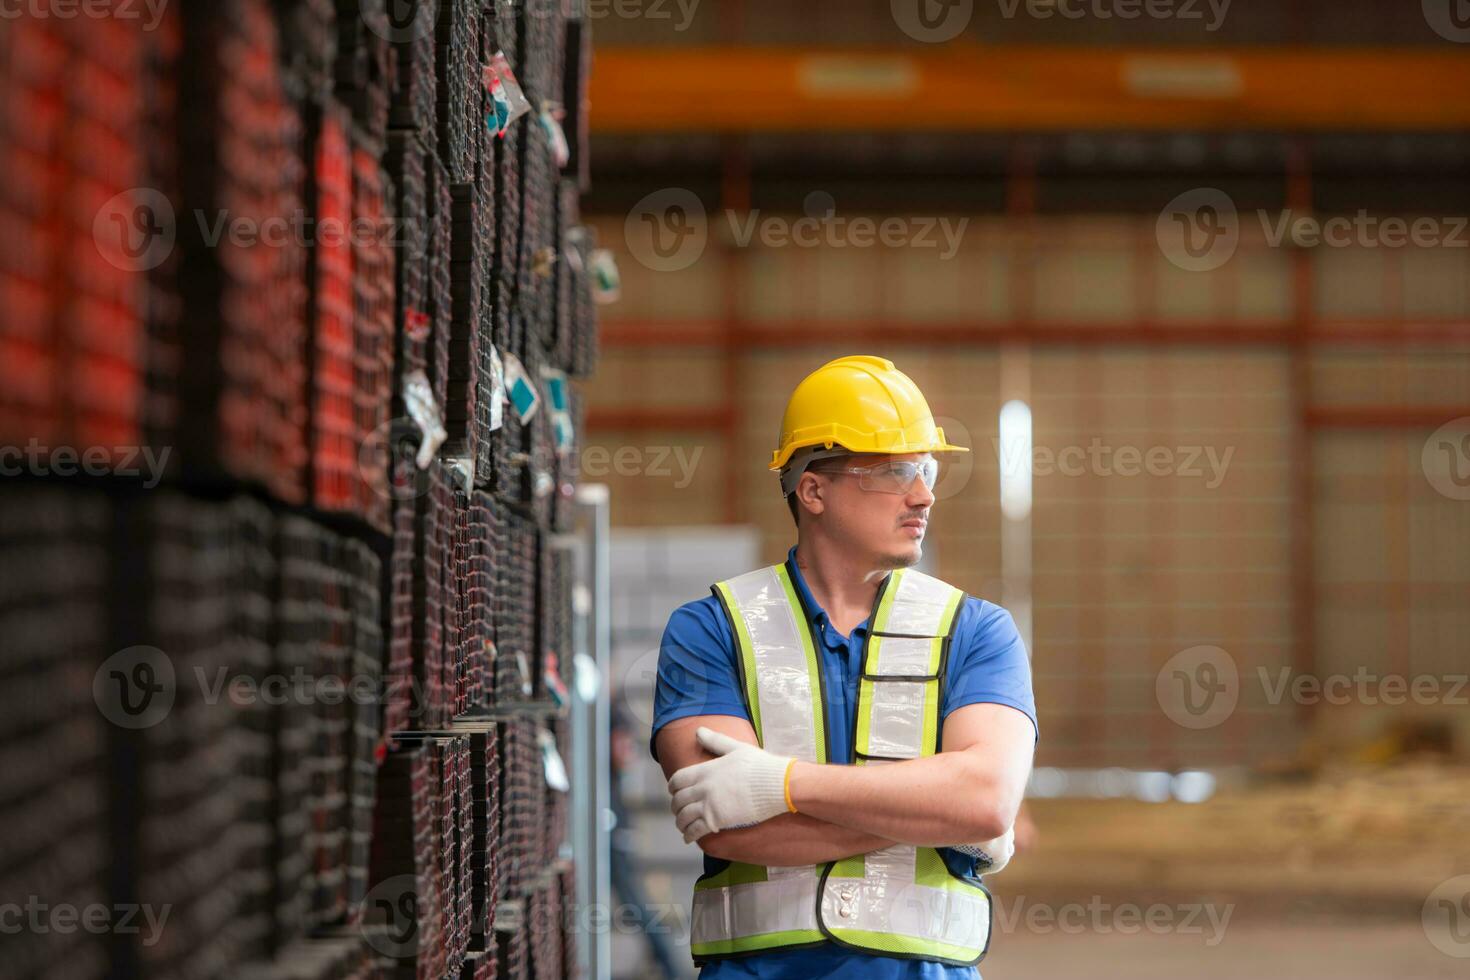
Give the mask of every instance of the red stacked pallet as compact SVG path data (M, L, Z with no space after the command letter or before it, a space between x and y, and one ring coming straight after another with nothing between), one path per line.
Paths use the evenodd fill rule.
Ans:
M387 438L393 394L393 350L395 338L394 257L392 239L392 190L375 151L360 144L353 150L353 207L354 387L353 391L357 441L360 447L357 489L357 512L373 527L385 533L389 532L388 499L381 489L388 473Z
M7 313L0 323L0 429L19 446L33 439L48 449L60 443L91 447L118 463L114 448L139 444L143 401L143 304L146 284L128 247L153 245L148 233L127 222L136 214L126 190L146 183L142 152L144 32L113 17L92 22L22 15L10 20L0 44L0 82L7 96L0 114L0 159L8 179L0 190L0 299Z
M417 572L421 560L418 548L418 502L424 494L417 489L420 484L427 490L428 475L418 470L411 452L395 448L393 479L393 527L390 577L388 658L384 686L384 732L391 733L407 729L410 724L414 679L415 629L426 620L416 616Z
M354 332L353 249L346 233L352 217L352 158L347 123L340 108L329 105L320 110L315 136L313 214L319 233L311 253L313 262L312 439L311 466L314 504L321 510L353 513L357 507L359 484L357 429L354 400L356 339ZM327 229L335 229L336 234L320 234Z

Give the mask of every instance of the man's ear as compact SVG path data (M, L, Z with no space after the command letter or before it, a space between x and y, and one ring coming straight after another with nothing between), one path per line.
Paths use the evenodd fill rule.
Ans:
M804 472L799 479L797 486L794 492L799 500L799 506L803 506L809 511L815 514L821 514L825 508L825 487L820 479L816 474L809 472Z

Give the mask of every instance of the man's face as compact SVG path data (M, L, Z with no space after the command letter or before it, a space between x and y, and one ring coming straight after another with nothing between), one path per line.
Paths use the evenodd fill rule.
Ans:
M822 517L834 534L851 542L855 549L872 556L881 568L909 567L920 560L929 511L935 502L934 495L921 478L914 480L907 492L895 493L863 488L864 478L858 474L834 472L849 468L865 467L890 461L923 461L931 458L929 453L896 455L864 454L815 463L810 471L826 482L827 509Z

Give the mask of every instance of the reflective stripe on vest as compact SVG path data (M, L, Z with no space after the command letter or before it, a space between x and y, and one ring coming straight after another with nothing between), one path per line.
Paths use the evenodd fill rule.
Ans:
M767 867L736 862L696 882L690 946L696 962L830 941L867 952L968 965L979 962L988 946L991 923L990 896L983 886L952 875L938 849L901 844L821 866ZM884 584L865 648L853 747L854 764L877 764L929 755L937 752L945 652L964 593L914 570L895 570ZM744 693L758 738L765 749L812 762L826 762L825 706L815 638L784 563L719 583L713 588L729 615L739 650Z

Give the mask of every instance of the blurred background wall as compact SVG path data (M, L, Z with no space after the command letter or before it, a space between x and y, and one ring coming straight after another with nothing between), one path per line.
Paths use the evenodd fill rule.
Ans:
M975 451L943 478L927 546L937 575L1027 615L1042 730L1032 797L1041 842L993 883L1002 901L1143 903L1148 894L1240 912L1232 934L1200 960L1181 929L1124 940L1114 930L1002 929L985 976L1162 975L1237 976L1273 967L1283 976L1454 976L1470 946L1470 849L1451 828L1467 826L1470 599L1470 27L1463 4L1370 2L1129 3L1125 0L635 3L604 5L593 84L594 188L585 209L621 268L622 301L604 309L603 368L592 383L583 479L611 484L614 522L626 541L695 549L709 527L746 528L762 562L777 561L794 538L768 462L786 396L805 373L841 353L879 353L918 380L948 433ZM643 587L668 572L637 548L624 554L615 589L655 598L618 624L629 698L648 695L648 658L669 611L741 565L675 576L670 591ZM698 855L653 846L652 890L685 907ZM644 753L637 763L641 821L668 822L662 777ZM1029 408L1029 447L1001 446L1000 408L1013 400ZM1002 477L1031 486L1023 518L1002 514Z

